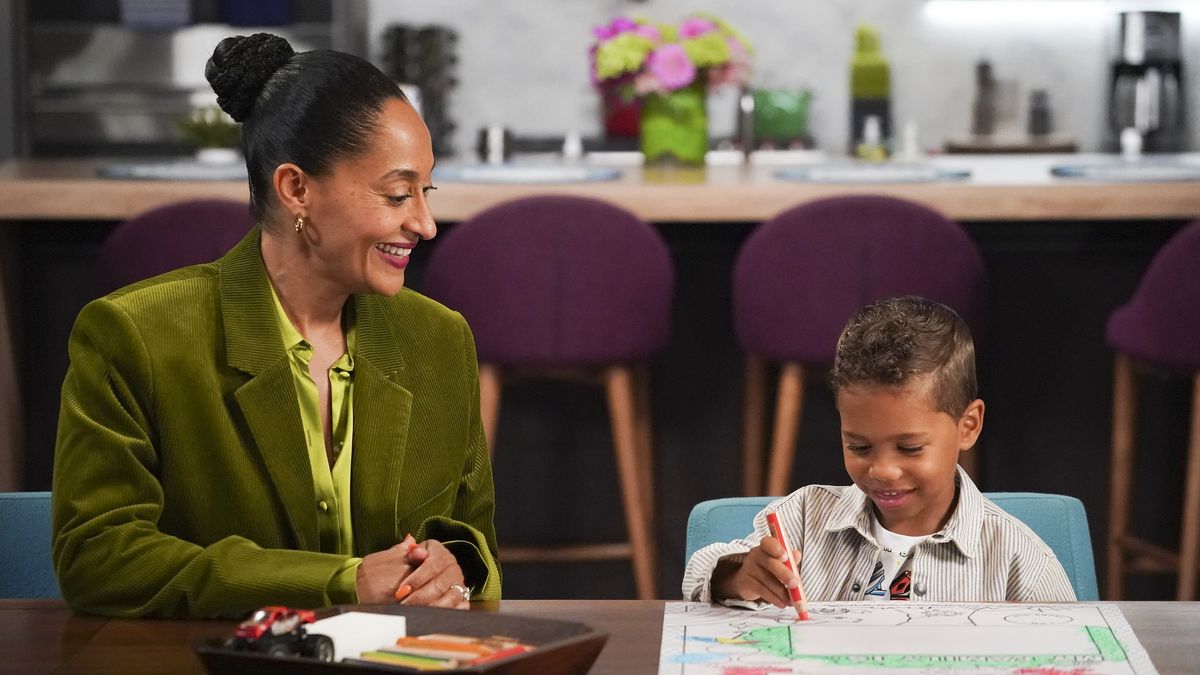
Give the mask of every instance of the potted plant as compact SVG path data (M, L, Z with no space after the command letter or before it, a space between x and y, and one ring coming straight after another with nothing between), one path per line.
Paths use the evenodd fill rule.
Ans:
M200 162L210 164L227 164L237 162L240 157L236 148L239 141L240 131L238 126L226 113L216 106L194 110L191 115L178 123L179 132L185 143L196 148L196 159Z
M708 14L695 14L686 18L677 26L621 17L592 30L596 40L589 52L592 82L610 98L617 94L624 101L637 100L640 104L640 142L646 162L677 161L687 164L702 164L708 147L706 91L717 86L744 84L749 76L752 47L746 39L719 18Z

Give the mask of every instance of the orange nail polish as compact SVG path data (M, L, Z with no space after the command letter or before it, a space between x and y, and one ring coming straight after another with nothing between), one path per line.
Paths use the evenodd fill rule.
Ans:
M394 596L396 601L401 601L411 593L412 589L411 585L407 584L402 584L396 589Z

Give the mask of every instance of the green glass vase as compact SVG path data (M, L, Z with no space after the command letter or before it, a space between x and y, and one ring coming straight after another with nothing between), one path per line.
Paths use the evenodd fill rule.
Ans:
M647 164L679 164L703 166L708 145L706 98L704 89L699 83L665 94L653 94L646 97L642 102L640 144Z

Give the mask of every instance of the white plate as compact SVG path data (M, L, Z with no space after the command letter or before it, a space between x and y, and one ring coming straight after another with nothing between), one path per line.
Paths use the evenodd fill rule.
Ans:
M1130 162L1122 161L1091 164L1064 164L1051 167L1050 171L1055 177L1102 182L1157 182L1196 181L1200 180L1200 165L1165 159L1160 160L1147 159Z
M479 165L469 166L436 167L432 176L438 180L456 182L526 184L549 183L570 183L614 180L620 176L620 171L608 168L577 166L534 166L512 165Z
M247 180L247 172L244 164L240 163L221 164L203 163L192 160L181 160L168 162L116 163L102 166L98 169L99 175L106 178L146 180L207 181Z
M801 168L776 170L775 176L782 180L803 181L827 183L915 183L962 180L970 177L970 171L965 169L946 168L917 164L881 164L864 163L860 164L829 165Z

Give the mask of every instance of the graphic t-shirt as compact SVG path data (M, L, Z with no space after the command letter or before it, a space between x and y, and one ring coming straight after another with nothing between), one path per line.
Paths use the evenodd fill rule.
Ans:
M880 557L874 568L864 596L868 600L884 601L891 600L909 600L911 591L911 575L910 554L917 545L926 540L928 536L910 536L893 533L882 526L876 518L872 524L872 532L880 548Z

